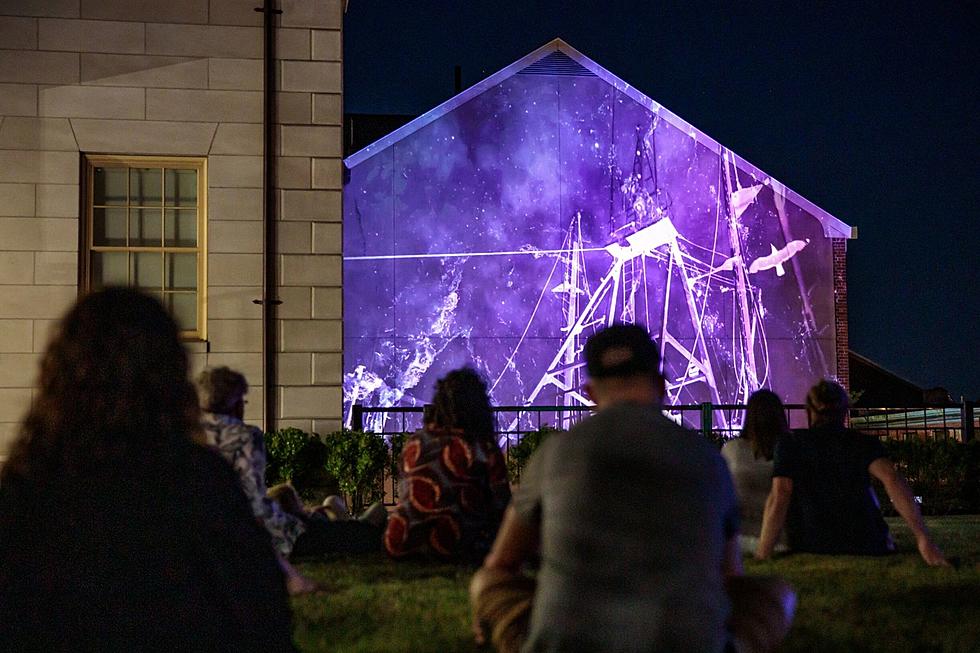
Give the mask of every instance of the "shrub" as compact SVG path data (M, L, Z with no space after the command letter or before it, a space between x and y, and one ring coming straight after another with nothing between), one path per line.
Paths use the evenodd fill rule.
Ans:
M326 435L323 440L325 447L325 465L327 470L337 481L342 492L348 496L351 508L356 511L371 501L383 498L382 480L384 471L389 462L389 452L383 436L370 432L342 430Z
M525 434L518 443L508 446L506 453L506 463L510 482L515 484L519 482L521 473L535 451L551 434L564 431L545 425L537 431L532 431Z
M884 444L896 466L908 480L914 495L922 497L922 511L932 515L980 512L980 441L965 443L952 440L935 440L931 441L913 440L890 440ZM887 510L894 510L886 503Z
M309 461L300 454L310 441L312 436L297 428L290 427L276 431L265 433L264 439L267 456L267 463L265 479L268 486L289 482L301 476L308 470Z

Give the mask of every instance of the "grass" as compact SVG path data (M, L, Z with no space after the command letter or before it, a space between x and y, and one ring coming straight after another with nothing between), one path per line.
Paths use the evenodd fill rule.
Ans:
M890 651L977 653L980 649L980 515L928 518L929 525L947 556L958 560L958 569L930 569L920 561L906 527L899 521L889 520L901 553L883 558L834 557L797 554L762 563L747 560L747 574L776 574L789 580L799 591L797 620L781 651L811 653L841 651L856 653ZM466 589L472 570L445 565L390 561L380 556L366 558L333 560L299 565L303 572L325 585L327 592L294 600L295 640L301 650L359 653L476 652L469 633Z

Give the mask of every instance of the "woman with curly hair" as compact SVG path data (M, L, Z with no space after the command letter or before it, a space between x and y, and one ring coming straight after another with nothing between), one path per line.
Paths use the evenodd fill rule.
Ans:
M267 534L254 519L233 472L218 454L202 446L196 394L188 379L188 361L174 322L158 301L131 289L111 288L84 297L64 317L42 360L37 393L0 477L0 624L0 649L59 651L96 650L196 650L209 646L248 651L292 651L289 608L284 581Z
M437 382L431 413L422 429L405 443L400 460L399 504L389 518L384 540L386 550L392 557L420 556L480 563L492 544L511 495L503 456L495 438L493 416L484 382L474 370L465 368L451 372Z

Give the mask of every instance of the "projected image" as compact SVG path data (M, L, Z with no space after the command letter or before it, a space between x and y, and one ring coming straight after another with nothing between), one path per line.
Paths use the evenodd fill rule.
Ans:
M617 321L646 325L661 345L669 404L743 403L757 387L772 387L790 402L801 401L814 378L835 374L831 242L819 220L790 199L778 184L741 164L736 155L701 138L679 120L663 118L654 103L642 103L575 62L574 75L536 64L504 79L362 158L352 157L350 181L345 188L344 256L345 318L345 411L355 402L373 406L420 405L430 400L435 379L458 366L470 364L484 374L496 405L585 405L583 344L595 330ZM376 415L365 427L381 430L384 418Z

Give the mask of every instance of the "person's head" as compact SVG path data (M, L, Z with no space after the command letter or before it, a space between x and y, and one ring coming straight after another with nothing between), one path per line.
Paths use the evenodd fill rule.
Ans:
M288 483L282 483L268 488L267 495L272 500L277 502L284 511L289 514L299 516L305 516L306 512L301 499L295 487Z
M201 409L206 412L215 414L232 416L241 419L244 413L245 396L248 390L248 383L243 375L225 366L206 369L199 374L196 380L198 390Z
M586 371L589 378L585 388L587 393L600 409L613 404L622 402L659 403L664 395L664 380L659 369L660 363L659 349L646 330L640 326L628 324L615 324L594 334L585 344Z
M174 320L156 299L131 289L110 288L84 296L59 322L54 336L42 358L36 397L22 424L3 473L4 480L13 476L36 480L84 476L95 470L116 466L139 467L162 465L187 448L181 447L198 435L199 412L193 387L189 382L187 357Z
M451 429L461 429L468 438L492 438L494 431L494 419L488 398L486 385L476 371L469 367L452 371L437 381L433 400L430 421L436 428Z
M784 407L778 395L770 390L762 389L752 393L747 403L745 421L742 431L742 437L747 439L751 444L755 458L759 459L772 460L776 441L779 436L789 432L789 430Z
M806 400L806 406L811 426L821 426L825 425L842 426L846 419L849 407L849 398L846 390L839 384L831 380L823 379L809 390Z

